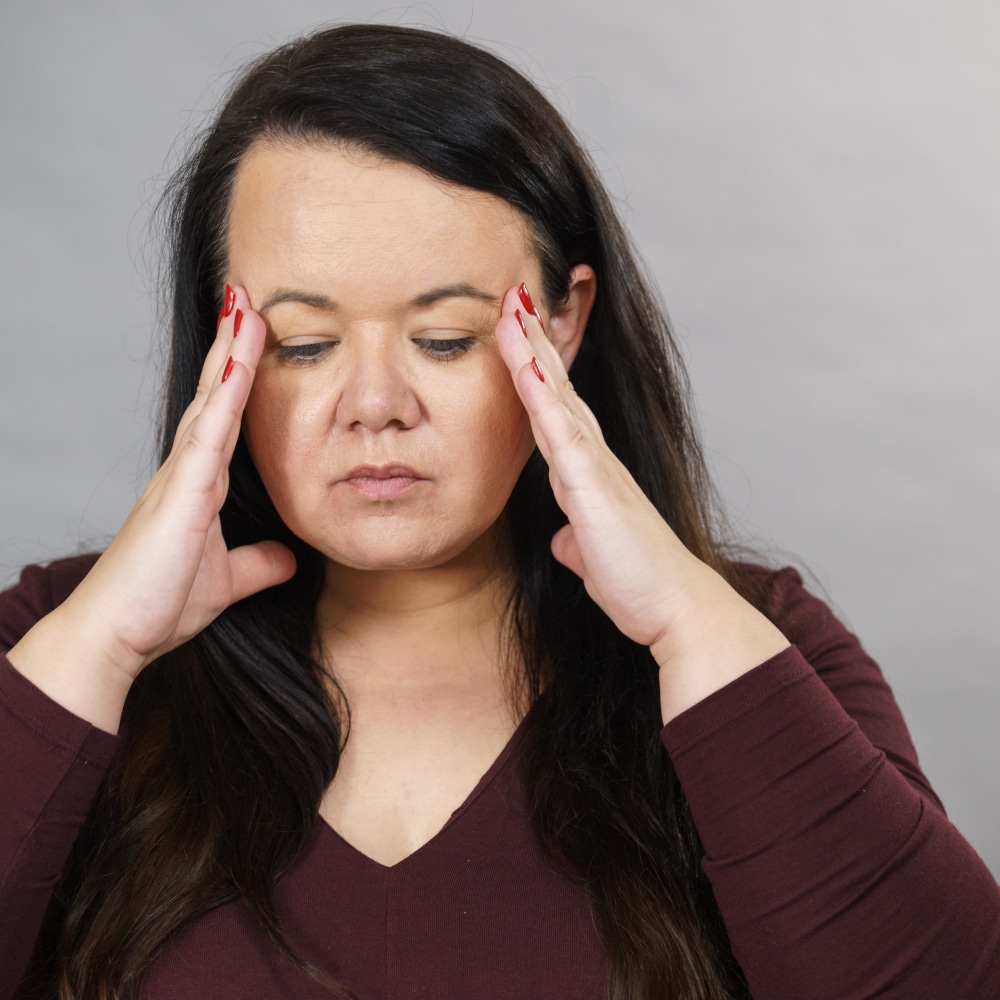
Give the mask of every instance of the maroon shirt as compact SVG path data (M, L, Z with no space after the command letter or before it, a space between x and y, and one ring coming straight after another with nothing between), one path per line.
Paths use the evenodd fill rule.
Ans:
M808 594L793 570L769 574L776 621L794 645L679 716L661 731L706 848L704 865L755 1000L996 1000L1000 995L1000 889L978 856L951 825L922 773L896 704L878 669L823 603ZM596 998L602 995L603 948L587 898L573 883L557 873L531 837L518 752L520 728L470 796L432 840L395 866L386 867L362 855L320 819L301 857L276 887L278 914L292 948L365 999ZM48 900L118 741L57 706L0 658L0 999L28 995L19 988ZM325 998L331 996L277 952L242 901L220 906L184 927L154 959L141 984L141 998ZM91 563L84 558L26 569L18 587L0 595L0 650L5 650L71 592Z

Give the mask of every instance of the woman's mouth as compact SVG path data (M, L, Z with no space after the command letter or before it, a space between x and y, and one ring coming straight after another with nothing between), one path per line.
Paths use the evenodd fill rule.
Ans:
M376 501L397 499L416 489L420 484L427 481L409 466L397 463L390 463L382 466L362 465L351 469L343 478L341 482L365 498Z

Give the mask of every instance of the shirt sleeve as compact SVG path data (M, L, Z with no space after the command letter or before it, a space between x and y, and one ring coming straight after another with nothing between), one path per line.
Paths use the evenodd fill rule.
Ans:
M49 901L117 746L118 739L98 729L59 706L12 667L5 654L32 625L64 600L94 560L91 556L58 562L47 569L35 566L24 569L18 585L0 596L0 851L0 998L12 997L28 963Z
M922 772L901 714L879 669L825 605L806 591L798 574L789 569L768 577L774 619L794 645L672 720L661 733L687 798L704 847L703 867L712 884L736 956L747 977L754 1000L870 1000L983 1000L1000 996L1000 890L982 860L953 827Z

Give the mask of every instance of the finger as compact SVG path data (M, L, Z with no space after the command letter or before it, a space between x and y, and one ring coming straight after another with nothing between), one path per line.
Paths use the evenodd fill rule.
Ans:
M234 421L230 430L230 435L224 450L230 459L242 429L242 417L263 351L266 340L266 324L259 314L251 311L246 313L242 325L240 336L241 340L239 345L234 347L232 355L234 366L241 365L249 375L249 383L238 418ZM221 387L225 370L224 366L218 385Z
M215 380L216 374L228 355L233 341L238 333L244 312L250 307L248 297L243 287L227 285L223 294L223 304L218 315L216 335L203 363L195 396L203 399L210 392Z
M557 454L562 451L561 463L565 462L571 449L585 445L583 425L564 404L551 385L552 373L547 371L535 356L518 370L514 379L518 393L529 415L536 443L551 468L557 460Z
M194 398L182 417L175 438L179 437L200 411L213 387L219 379L230 354L237 345L239 333L246 335L243 325L251 308L249 298L243 287L227 285L223 297L223 303L218 316L216 336L204 360Z
M233 345L215 385L196 414L191 414L187 427L177 435L170 455L144 494L143 501L158 503L157 496L166 501L179 519L176 527L198 532L204 529L221 508L228 488L228 467L240 433L242 416L249 394L257 363L262 353L266 330L264 322L258 314L248 311L238 339Z
M295 556L286 546L274 541L265 541L232 549L229 554L233 593L232 599L234 603L262 590L284 583L292 577L296 570Z
M545 336L537 309L526 314L528 303L523 287L511 290L505 295L496 332L498 348L509 368L516 388L528 414L535 441L548 464L557 500L565 511L566 490L581 490L593 486L603 459L612 459L597 421L592 412L575 392L556 349Z
M527 323L529 344L534 351L539 364L546 371L552 373L554 386L557 395L569 410L603 441L603 435L598 420L586 402L577 394L560 353L541 327L536 323Z
M202 409L172 454L165 489L170 498L186 505L194 498L211 495L212 500L202 511L206 517L213 517L220 508L225 495L218 496L238 436L241 418L251 386L251 372L243 363L233 360L225 380L221 379L209 395Z
M515 381L519 370L535 361L536 374L546 372L546 380L564 405L595 434L603 440L599 425L593 413L583 400L577 395L557 349L548 338L537 313L527 313L520 292L512 289L505 295L501 318L497 328L498 345Z
M553 351L545 333L540 313L532 304L530 311L527 305L531 300L523 283L519 289L509 289L503 299L500 320L497 327L497 338L498 346L513 375L523 365L530 362L531 358L537 355L544 344ZM551 371L558 371L558 367L552 367Z
M604 460L614 460L598 428L569 408L555 386L555 379L538 358L534 357L514 373L514 380L517 391L528 413L536 443L549 466L554 489L561 506L566 509L560 497L561 490L585 489L593 486Z
M551 467L553 462L553 451L557 447L583 434L581 425L556 394L554 380L551 372L546 373L544 366L532 352L531 346L520 331L519 320L512 314L501 318L497 328L497 340L503 357L509 368L515 387L528 414L534 439L543 456Z
M206 361L197 396L183 416L175 436L175 445L181 442L201 413L212 393L216 391L232 377L225 372L232 358L234 365L242 365L250 374L251 384L264 347L266 335L266 325L261 317L247 306L247 312L243 313L237 304L233 315L240 318L239 335L226 341L226 329L222 330L222 337L217 339ZM204 373L212 362L217 362L211 382L207 381ZM240 288L236 294L238 303L245 294ZM223 348L217 354L213 355L217 348Z
M559 355L551 341L549 333L546 329L542 313L535 305L526 284L522 283L516 290L508 294L515 294L520 308L515 306L516 317L533 353L544 352L550 370L568 382L568 375ZM510 301L508 296L506 306Z

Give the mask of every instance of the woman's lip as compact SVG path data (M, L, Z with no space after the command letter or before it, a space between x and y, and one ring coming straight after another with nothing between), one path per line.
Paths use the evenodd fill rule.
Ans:
M348 472L340 482L365 498L372 500L390 500L397 499L407 494L426 480L409 466L393 463L382 466L365 465L356 467Z
M361 465L352 469L344 475L343 480L364 479L378 480L397 479L395 478L418 480L423 478L418 472L411 467L398 463L388 463L382 466L370 465Z

